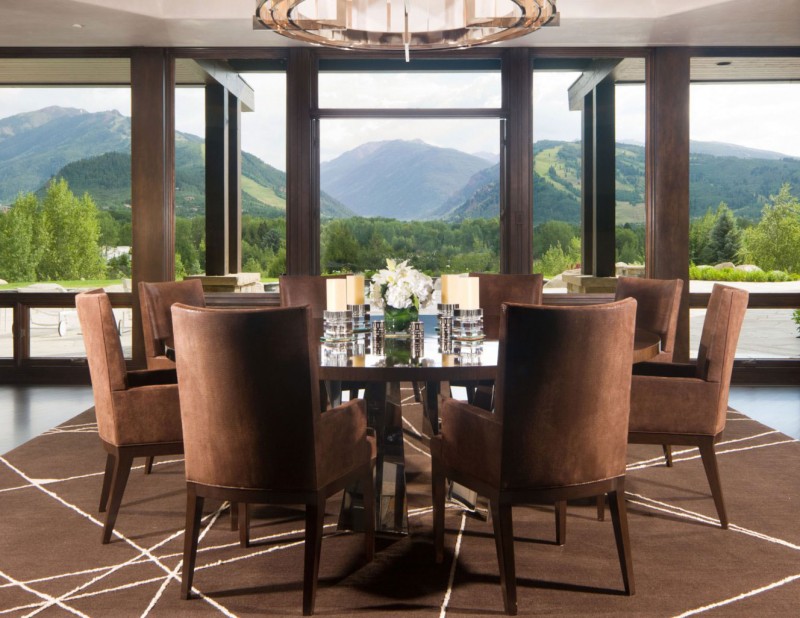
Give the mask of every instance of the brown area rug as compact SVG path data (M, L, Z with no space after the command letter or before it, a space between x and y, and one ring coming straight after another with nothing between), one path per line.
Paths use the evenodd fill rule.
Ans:
M241 549L230 527L228 505L208 501L194 582L198 593L190 602L179 599L185 496L182 460L160 458L151 476L143 476L141 464L131 475L111 545L100 545L102 517L97 511L105 455L97 437L92 409L0 458L0 616L192 616L301 615L303 511L296 509L257 508L252 527L253 548ZM720 530L697 449L675 450L675 468L665 468L659 447L630 446L627 490L637 595L624 597L611 523L596 521L594 504L569 505L567 545L555 546L553 511L547 508L518 508L513 512L520 615L575 615L595 614L682 616L697 614L756 616L799 615L800 607L800 443L731 410L724 440L717 448L731 528ZM446 562L434 565L431 535L429 460L423 443L412 435L420 426L418 405L405 408L409 431L406 442L410 536L397 540L379 540L375 561L363 564L363 535L336 531L339 500L329 500L316 606L316 615L502 615L502 601L491 524L454 507L447 512Z

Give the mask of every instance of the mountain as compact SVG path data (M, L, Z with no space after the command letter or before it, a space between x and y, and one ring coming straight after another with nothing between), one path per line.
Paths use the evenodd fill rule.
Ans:
M452 149L436 147L421 141L392 140L366 143L321 165L320 185L328 193L360 216L380 216L406 220L428 218L452 195L461 189L475 173L492 165L484 159Z
M704 154L716 156L734 157L745 159L759 159L770 160L791 159L792 157L781 153L720 142L714 142L694 141L690 141L690 152L693 154Z
M0 120L0 203L10 203L21 192L34 191L43 192L52 177L64 177L75 194L90 193L101 209L117 209L130 205L130 119L114 111L91 113L80 110L54 106ZM244 152L242 159L242 206L245 214L267 217L283 216L285 209L285 173L270 166L252 154ZM180 216L193 216L203 212L205 196L204 139L190 134L176 131L176 213ZM323 194L321 198L321 210L323 217L353 216L351 211L330 196Z

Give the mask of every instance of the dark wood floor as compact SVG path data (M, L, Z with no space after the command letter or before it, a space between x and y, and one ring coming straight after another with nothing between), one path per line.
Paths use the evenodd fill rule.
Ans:
M0 453L4 453L49 429L73 417L93 404L91 388L87 386L24 386L2 385L0 389ZM800 440L800 387L765 387L733 386L731 390L729 402L732 407L769 426Z

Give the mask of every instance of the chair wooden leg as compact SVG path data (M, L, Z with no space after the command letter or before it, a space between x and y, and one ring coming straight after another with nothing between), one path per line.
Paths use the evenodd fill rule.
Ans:
M107 457L100 499L99 512L105 512L107 507L111 484L113 476L115 464L115 456L109 453Z
M505 611L509 615L517 615L516 583L513 538L512 507L506 504L501 505L499 499L490 501L499 571Z
M118 450L114 462L114 466L109 498L108 503L105 523L102 534L102 543L105 544L109 543L113 530L127 482L132 464L133 457L123 450Z
M362 480L362 491L364 514L365 542L365 554L367 562L371 562L374 558L375 546L375 531L376 527L375 508L375 491L373 465L370 464Z
M560 546L564 546L566 539L566 523L567 501L557 501L555 504L556 543Z
M188 486L187 491L186 524L184 546L183 567L181 585L181 598L190 599L193 578L196 560L201 518L202 514L204 498L197 495L194 486Z
M436 563L439 564L443 562L444 531L445 507L446 481L445 476L438 458L433 457L432 460L432 492L433 514L434 543L435 559Z
M719 518L722 529L728 529L728 520L724 503L722 489L717 462L713 438L709 437L707 441L703 441L699 446L701 457Z
M144 469L144 474L147 475L151 474L154 460L154 456L148 456L150 457L146 457L146 459Z
M238 503L238 522L240 546L245 548L250 546L250 511L247 503Z
M599 495L596 499L597 521L604 521L605 507L605 495Z
M627 514L624 493L624 486L620 486L616 492L609 492L608 496L618 555L620 563L623 578L624 588L627 595L633 595L635 592L635 588L627 518Z
M662 446L665 459L667 467L673 467L672 449L671 445L666 444L662 445Z
M230 531L238 531L238 515L239 511L237 502L231 502L229 507L230 511Z
M316 503L306 505L306 519L304 563L303 600L303 615L308 616L313 615L314 609L321 549L325 504L324 499L320 495Z

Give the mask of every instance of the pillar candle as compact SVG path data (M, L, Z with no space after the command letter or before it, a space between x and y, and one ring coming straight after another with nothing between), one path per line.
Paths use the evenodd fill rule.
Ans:
M346 276L347 298L347 305L360 305L364 304L364 275L360 274Z
M441 274L441 304L449 304L455 302L453 299L454 281L457 277L456 275Z
M461 309L476 309L480 308L479 293L479 279L476 277L463 278L461 285L461 301L459 305Z
M327 311L342 311L346 310L346 301L347 291L346 280L341 278L329 278L326 282L327 287L326 291L327 301Z

